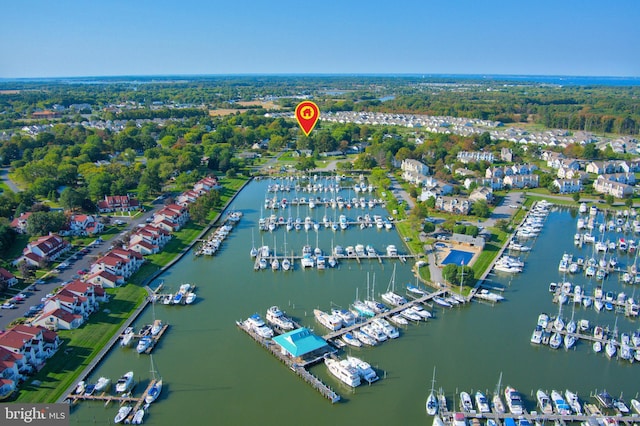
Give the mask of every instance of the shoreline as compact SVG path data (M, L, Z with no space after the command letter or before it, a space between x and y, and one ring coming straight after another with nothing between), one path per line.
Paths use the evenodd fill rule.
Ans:
M72 385L66 389L62 394L55 402L58 403L63 403L69 393L73 391L77 385L78 379L85 380L100 364L104 358L119 340L120 336L125 328L131 325L147 307L150 301L150 297L154 291L148 286L151 282L164 273L184 257L198 242L204 236L217 224L224 213L242 190L254 179L250 176L237 191L228 200L217 215L203 229L181 252L165 265L143 280L141 286L148 292L147 297L135 308L117 331L108 342L90 362L76 377Z

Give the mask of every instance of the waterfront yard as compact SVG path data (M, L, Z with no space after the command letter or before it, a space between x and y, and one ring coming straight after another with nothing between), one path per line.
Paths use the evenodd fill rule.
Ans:
M64 391L70 387L82 372L119 329L123 323L140 304L147 295L146 289L131 283L119 288L106 290L111 300L101 305L100 310L92 315L89 321L79 328L74 330L62 330L58 332L62 343L56 354L46 362L45 366L38 373L31 377L20 387L16 402L44 403L55 401L62 396Z
M115 289L107 289L111 302L101 304L99 312L94 313L84 325L74 330L60 330L59 334L62 344L58 351L37 374L31 377L20 387L16 398L16 402L50 402L58 400L69 387L75 382L85 369L145 299L147 292L143 286L154 274L190 247L189 246L206 227L189 222L183 229L175 233L161 253L147 257L144 265L133 275L128 284ZM247 180L242 178L226 178L221 180L223 187L220 191L220 208L212 209L207 218L212 222Z

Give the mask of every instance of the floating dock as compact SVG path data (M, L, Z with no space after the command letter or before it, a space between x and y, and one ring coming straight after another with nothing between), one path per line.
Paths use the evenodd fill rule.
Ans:
M542 424L558 422L557 424L565 424L569 422L580 422L585 425L591 419L601 419L605 417L610 417L615 418L616 422L628 425L637 424L639 418L637 414L627 414L623 415L616 411L616 414L603 414L595 404L588 403L584 401L583 406L584 414L577 414L563 415L555 413L551 414L545 414L535 411L531 411L516 415L512 413L508 413L480 412L475 410L467 411L449 411L446 405L442 405L443 400L446 404L446 398L440 389L438 395L439 407L438 414L447 425L455 425L454 416L460 413L464 415L466 424L472 424L473 419L481 420L492 419L499 425L504 424L504 420L508 418L515 419L527 419L531 425L537 424Z
M338 330L322 336L323 339L327 341L333 340L340 337L346 333L353 331L371 322L376 318L384 318L396 314L405 309L406 309L415 304L425 304L434 298L444 295L447 291L442 290L437 292L429 294L419 298L411 300L401 306L395 307L386 312L377 314L363 322L357 323L351 326L343 327Z
M130 414L122 423L130 423L136 413L145 402L145 398L150 390L155 384L157 380L151 380L147 387L140 397L135 397L130 395L118 396L109 394L105 392L98 395L74 394L76 393L68 394L65 399L72 404L74 404L80 401L102 401L106 406L113 402L116 402L121 405L126 404L134 404Z

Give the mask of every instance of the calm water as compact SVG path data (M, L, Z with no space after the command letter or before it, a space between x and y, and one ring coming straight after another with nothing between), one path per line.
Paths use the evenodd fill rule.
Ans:
M361 264L343 262L337 270L302 271L297 263L295 272L254 271L249 254L252 243L252 230L256 227L265 193L266 182L252 182L232 205L246 214L213 259L187 256L162 278L167 287L175 289L184 281L197 285L199 299L194 306L155 306L155 316L172 325L154 351L154 362L166 385L159 401L154 404L145 420L145 424L174 425L184 423L185 416L189 424L423 424L428 420L424 407L434 366L437 366L436 387L442 387L451 400L455 391L493 390L502 371L502 385L517 386L533 409L535 389L570 388L585 397L596 389L607 388L613 396L623 391L627 401L638 392L638 367L592 353L590 345L579 343L574 351L535 347L528 342L539 312L556 313L547 285L562 278L556 268L564 250L589 257L586 247L581 254L573 246L575 219L569 211L553 212L527 258L525 273L513 278L493 277L493 280L508 286L505 292L507 302L494 306L475 303L468 307L435 311L436 319L403 330L400 338L375 348L352 350L374 366L384 378L370 387L362 386L353 392L328 374L323 364L311 370L342 395L343 401L333 406L234 325L234 321L258 312L264 316L267 307L276 304L307 326L314 327L321 335L325 331L313 319L313 308L329 309L332 303L346 307L354 299L357 288L362 296L367 291L367 273L375 274L375 294L387 290L394 262L366 261ZM115 348L93 375L92 381L102 374L115 380L126 371L133 370L141 383L138 386L138 394L150 380L150 357L138 355L134 349ZM388 244L403 246L395 231L350 229L345 232L319 231L319 245L328 251L332 245L372 244L380 251ZM72 411L71 423L111 423L117 410L114 406L106 408L101 403L82 403ZM284 229L271 234L254 231L255 244L275 244L279 252L284 252ZM600 324L614 324L614 313L576 310L575 318L587 318ZM287 251L298 252L307 239L305 231L287 233ZM410 265L397 264L396 283L401 286L413 280ZM640 325L621 316L617 320L621 331L632 331ZM150 309L136 322L138 326L152 321L153 313ZM605 283L605 290L623 286L613 279ZM308 232L309 244L315 247L316 232ZM315 209L320 220L325 209ZM300 209L302 219L307 215L306 209ZM348 213L354 217L359 214L357 210ZM296 208L292 209L294 219L297 216ZM568 318L572 312L562 312Z

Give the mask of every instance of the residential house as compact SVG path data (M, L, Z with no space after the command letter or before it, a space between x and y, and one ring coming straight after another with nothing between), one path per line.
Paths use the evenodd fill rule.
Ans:
M35 266L39 266L44 260L54 261L64 253L70 249L70 243L64 240L58 235L53 234L41 237L27 245L23 251L23 255L14 262L16 264L23 260L29 264Z
M469 201L484 201L491 204L494 200L493 190L488 187L482 186L473 190L469 197Z
M556 169L560 168L563 164L562 159L563 161L566 157L561 153L550 151L544 151L542 154L542 159L547 162L547 166L551 168Z
M492 178L469 178L465 179L463 183L465 188L468 190L474 182L478 187L487 187L493 190L498 190L502 189L504 185L503 183L503 179L498 177L494 177Z
M589 173L594 173L599 175L616 173L622 171L620 165L613 161L591 161L586 167L586 171Z
M31 322L34 324L54 331L61 330L70 330L78 328L84 323L84 319L83 315L71 313L64 309L60 308L54 308L51 310L44 309L46 310Z
M601 193L607 194L619 198L623 198L632 195L634 191L633 186L627 184L616 182L617 181L607 180L604 176L600 176L593 182L594 191Z
M18 281L17 277L10 272L4 268L0 267L0 282L4 282L6 283L8 287L12 287L14 285L18 283Z
M513 172L513 174L525 175L532 174L535 170L539 170L538 169L537 165L533 164L516 164L518 165L513 165L510 167ZM505 173L505 175L509 175L507 174Z
M56 333L50 332L46 328L39 326L17 325L0 333L0 347L14 354L22 355L24 362L24 369L19 371L28 373L34 371L43 364L45 360L53 355L60 345L60 341Z
M115 248L113 249L104 256L98 259L92 264L90 273L93 274L97 273L101 271L105 271L115 276L121 276L125 279L129 278L134 272L136 272L144 260L143 256L135 251Z
M400 167L402 171L412 172L427 176L429 173L429 167L421 162L417 160L413 159L403 159Z
M554 179L553 184L558 190L558 192L562 194L580 192L582 189L582 183L580 179Z
M474 151L470 152L466 151L460 151L457 155L457 159L463 163L475 162L486 161L492 163L494 162L494 157L493 153L484 151Z
M153 224L170 223L172 229L167 229L172 232L179 230L189 219L189 214L187 209L183 206L176 204L171 204L166 206L154 214Z
M504 147L502 148L501 149L500 156L501 160L505 162L509 162L509 163L513 161L513 153L511 149L509 148Z
M125 283L124 277L120 275L115 275L111 273L104 270L100 270L95 272L87 274L84 277L85 282L91 283L100 286L104 288L114 288L121 285Z
M527 188L535 188L539 186L539 176L532 174L530 175L518 175L506 176L503 180L504 186L507 187L520 189Z
M98 210L102 213L109 212L116 212L133 211L139 209L140 207L139 201L137 199L131 198L127 195L122 196L105 196L105 199L97 203Z
M465 215L469 214L470 209L470 205L469 200L464 198L448 197L440 196L436 198L435 208L439 210L457 214L461 214Z
M24 358L21 354L13 352L2 347L0 347L0 395L10 395L17 387L18 383L24 379L24 377L20 372L21 370L25 371L25 365Z
M201 194L207 193L214 189L217 189L221 187L218 182L216 177L209 176L202 179L194 184L193 190Z
M26 234L27 224L28 219L32 212L25 212L20 214L17 218L15 218L11 221L10 226L13 229L18 233L22 234Z
M68 234L76 236L84 236L100 234L104 229L104 225L98 221L96 217L92 215L78 214L69 216L68 229Z
M501 167L490 167L486 169L485 173L485 177L488 178L503 178L505 175L505 169ZM509 168L506 169L511 173L508 174L512 174L512 170Z
M185 207L193 203L198 199L201 194L198 192L194 190L189 190L184 192L177 197L176 198L176 204Z
M634 173L614 173L612 174L608 174L600 175L607 180L609 180L634 186L636 183L636 178Z

